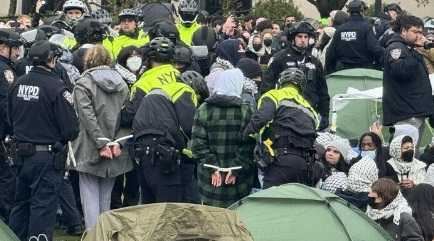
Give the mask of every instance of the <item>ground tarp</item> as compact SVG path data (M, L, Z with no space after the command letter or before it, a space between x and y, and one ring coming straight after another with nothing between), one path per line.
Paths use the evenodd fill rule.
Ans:
M179 240L188 241L254 241L249 233L241 223L239 217L235 212L225 209L193 204L158 203L114 210L104 213L99 216L98 224L91 230L83 235L82 241L177 241Z

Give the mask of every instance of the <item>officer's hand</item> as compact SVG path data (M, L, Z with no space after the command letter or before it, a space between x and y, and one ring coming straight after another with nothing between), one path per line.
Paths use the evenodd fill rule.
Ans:
M112 155L114 158L119 157L122 153L122 151L119 143L117 143L111 146L110 147Z
M220 187L222 183L221 176L220 172L219 171L215 171L212 175L212 177L211 184L215 187Z
M226 176L225 183L226 185L233 184L233 186L236 182L236 176L232 175L232 173L233 172L229 171Z
M324 118L321 118L321 121L319 126L318 131L321 131L319 132L323 131L329 127L329 121L328 117Z
M111 147L105 146L99 150L99 154L102 159L112 159L113 157L112 152L110 148Z

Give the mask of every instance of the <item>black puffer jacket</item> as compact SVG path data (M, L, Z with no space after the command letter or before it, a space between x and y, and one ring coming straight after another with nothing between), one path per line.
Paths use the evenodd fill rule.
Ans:
M415 117L426 117L432 115L434 106L432 96L432 91L426 66L423 57L413 48L405 43L405 40L401 38L399 34L395 34L388 43L384 57L383 88L383 103L384 125L392 125L400 121Z

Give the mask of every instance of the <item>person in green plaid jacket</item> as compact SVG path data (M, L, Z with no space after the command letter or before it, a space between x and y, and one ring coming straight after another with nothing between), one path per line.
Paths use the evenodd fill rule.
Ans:
M194 156L199 161L198 170L198 184L202 202L207 205L221 207L225 208L246 196L250 193L253 183L254 170L253 155L254 142L249 143L242 140L242 131L249 121L252 114L251 108L248 104L242 103L241 96L243 85L244 77L242 73L239 69L231 69L224 71L217 76L216 85L214 94L201 105L196 112L192 132L191 148ZM228 168L241 166L241 169L227 172L219 171L209 167L205 167L204 163L222 168Z

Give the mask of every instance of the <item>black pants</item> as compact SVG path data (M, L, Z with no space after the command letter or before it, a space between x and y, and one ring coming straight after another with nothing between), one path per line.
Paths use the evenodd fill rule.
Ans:
M15 182L16 174L11 166L4 160L0 160L0 219L6 223L8 222L9 214L14 202Z
M42 235L47 237L49 241L53 240L53 234L56 221L56 214L59 203L59 190L61 186L64 172L54 169L54 154L47 152L39 152L29 157L22 158L22 165L18 167L18 171L16 181L16 186L15 205L10 213L9 225L12 229L22 241L28 241L29 237Z
M139 177L142 194L142 203L145 204L163 202L195 203L199 203L199 198L196 179L194 177L194 165L189 164L185 165L181 165L177 171L171 174L162 174L159 164L152 165L151 162L145 160L141 162L139 169Z
M265 189L273 186L277 186L288 183L295 183L308 184L308 178L307 161L302 157L298 155L290 154L277 155L275 162L270 165L265 171L263 181L264 181L263 188Z
M111 209L116 209L131 206L138 205L139 201L139 180L137 172L137 167L131 171L117 177L112 193L111 200ZM123 195L123 200L122 198Z

